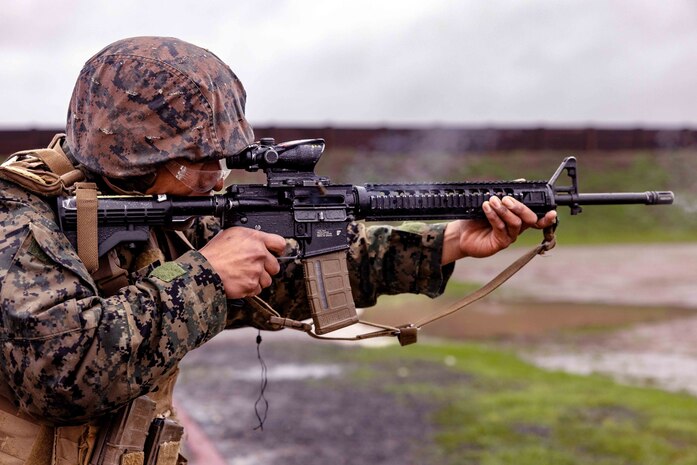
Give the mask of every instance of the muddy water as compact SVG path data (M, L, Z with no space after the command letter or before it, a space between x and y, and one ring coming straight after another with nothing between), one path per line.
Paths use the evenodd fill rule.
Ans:
M556 352L549 348L544 351L539 351L523 354L525 359L545 369L557 370L584 375L595 373L607 375L620 382L628 384L650 386L677 392L687 392L693 395L697 395L697 358L687 355L671 353L659 353L651 351L622 351L608 352L596 351L570 352L561 348Z

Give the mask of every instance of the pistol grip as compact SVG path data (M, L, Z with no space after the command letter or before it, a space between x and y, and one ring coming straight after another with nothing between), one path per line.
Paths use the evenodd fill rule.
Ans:
M345 251L339 251L308 258L303 261L306 287L311 307L312 315L316 333L321 335L357 323L358 319L351 291L347 267Z

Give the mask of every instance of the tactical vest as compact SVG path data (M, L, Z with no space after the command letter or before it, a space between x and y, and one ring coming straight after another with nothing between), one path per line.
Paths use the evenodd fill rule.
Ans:
M186 462L179 453L183 429L175 420L172 404L172 391L177 375L176 371L164 380L147 396L141 396L112 414L83 425L54 427L46 425L22 413L14 404L11 389L4 380L0 380L0 463L10 465L171 465ZM192 247L180 233L161 235L159 239L154 235L141 254L123 264L114 249L101 258L97 259L96 184L84 182L85 174L74 166L61 147L65 135L57 134L46 149L29 150L15 153L0 167L0 177L42 196L76 195L78 199L78 215L84 218L78 229L78 254L92 275L103 296L112 295L121 288L129 284L128 270L134 268L146 270L156 260L164 261L164 255L160 247L160 241L170 257L175 258Z

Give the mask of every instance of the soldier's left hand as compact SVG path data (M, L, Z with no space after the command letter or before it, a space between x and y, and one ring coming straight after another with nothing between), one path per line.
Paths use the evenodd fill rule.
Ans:
M530 228L541 229L551 226L556 221L556 211L549 211L544 217L540 218L525 205L511 197L506 197L502 200L497 197L493 197L482 205L487 220L461 220L450 222L446 228L442 262L445 264L467 256L480 258L490 256L511 245L523 231Z

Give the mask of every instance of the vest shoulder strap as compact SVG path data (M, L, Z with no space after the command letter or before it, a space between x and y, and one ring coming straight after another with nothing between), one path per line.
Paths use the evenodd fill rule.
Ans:
M76 183L84 181L85 177L84 173L75 167L62 149L61 144L65 137L65 134L57 134L47 148L20 151L13 154L0 166L0 177L19 185L30 191L43 196L52 197L68 194L72 192Z

